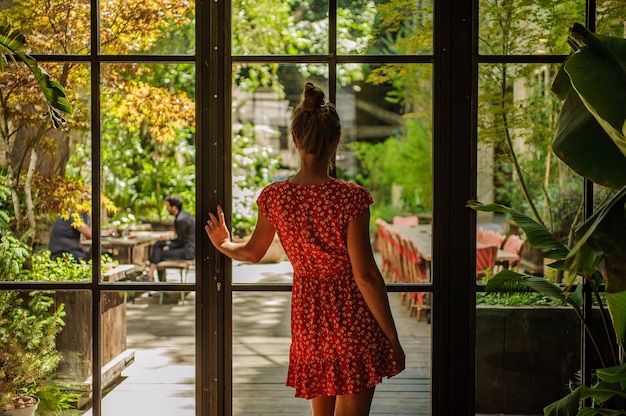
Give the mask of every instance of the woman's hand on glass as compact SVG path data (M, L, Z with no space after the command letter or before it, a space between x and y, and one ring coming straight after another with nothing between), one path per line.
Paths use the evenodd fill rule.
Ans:
M220 205L217 205L217 216L210 212L208 213L209 217L205 226L205 230L212 243L217 247L219 247L223 244L231 241L230 232L226 225L224 213Z

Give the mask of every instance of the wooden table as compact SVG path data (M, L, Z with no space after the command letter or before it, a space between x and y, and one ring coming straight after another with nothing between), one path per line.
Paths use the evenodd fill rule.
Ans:
M121 264L106 271L102 272L103 277L102 281L114 282L125 279L128 273L130 273L134 270L136 266L132 264Z
M172 231L133 231L128 236L118 237L102 237L100 242L101 248L112 252L113 258L123 263L130 264L141 265L145 266L148 261L151 247L158 241L162 239L174 238L176 234ZM92 245L92 240L82 240L80 244L88 247Z

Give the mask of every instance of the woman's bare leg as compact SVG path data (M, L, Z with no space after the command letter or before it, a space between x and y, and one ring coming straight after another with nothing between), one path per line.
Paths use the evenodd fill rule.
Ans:
M318 396L310 400L311 404L312 412L313 416L333 416L335 411L336 396Z
M372 401L375 389L375 387L372 387L363 391L357 395L353 396L342 395L337 397L334 416L368 416L369 414Z

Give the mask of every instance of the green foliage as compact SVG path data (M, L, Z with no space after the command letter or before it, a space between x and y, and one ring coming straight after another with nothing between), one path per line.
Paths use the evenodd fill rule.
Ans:
M70 395L60 392L51 379L61 358L56 348L56 336L64 326L64 305L55 306L54 292L44 291L21 292L2 289L0 293L0 409L7 405L10 398L18 393L39 395L43 409L47 408L57 410L67 408L74 399ZM25 267L31 259L32 252L29 246L16 237L8 226L8 215L4 209L0 209L0 281L24 281L38 278L38 274L29 272ZM0 203L9 196L8 189L0 183ZM40 263L35 259L34 264ZM40 269L46 267L41 264Z
M78 263L70 256L57 258L53 260L50 259L50 253L47 249L33 255L31 277L33 280L44 281L76 281L76 282L88 280L92 279L92 273L91 260L87 261L82 260Z
M432 208L432 174L431 139L428 130L416 120L406 119L406 132L404 136L392 137L381 143L356 142L346 146L354 151L363 171L354 179L365 186L372 192L375 202L372 210L391 211L397 209L399 213L407 213L430 212ZM393 195L394 189L400 189L399 195ZM381 208L385 206L390 206L393 208Z
M581 416L609 415L614 416L626 415L626 410L624 410L624 401L626 398L626 364L596 370L598 382L592 386L579 386L569 394L563 398L549 405L544 408L544 416L550 416L574 415ZM580 405L581 401L587 399L592 399L592 407L585 407L581 409Z
M49 380L47 383L40 386L37 391L37 396L40 400L37 410L39 414L48 415L48 414L68 416L82 414L82 412L69 411L67 410L75 408L78 400L82 394L80 393L70 393L71 387L53 380Z
M624 113L626 102L626 40L594 34L580 24L574 24L570 30L570 38L573 51L561 67L553 84L553 91L560 99L565 100L562 111L559 116L553 143L554 152L579 174L598 184L614 189L620 189L626 186L626 138L623 128L626 117Z
M16 393L36 394L42 383L53 373L61 359L60 355L56 349L56 334L61 330L64 323L62 319L65 314L62 304L54 309L54 299L50 292L34 291L29 294L12 291L2 291L0 297L0 369L0 404Z
M0 136L5 154L7 184L12 194L13 213L15 217L14 230L21 236L26 233L33 238L36 226L34 207L36 201L31 191L33 174L25 174L20 177L25 166L31 170L35 170L39 152L45 147L46 137L51 127L58 128L66 123L66 116L72 113L72 108L64 87L58 82L53 80L32 56L25 53L26 39L21 29L15 29L5 14L4 21L0 25L0 77L1 81L0 100L3 104L0 108L0 117L3 121ZM24 140L18 140L19 132L24 134ZM18 154L25 155L22 159L14 156ZM30 150L29 160L24 159Z
M550 297L533 292L522 293L516 292L511 293L501 292L480 292L476 294L476 305L503 306L508 306L512 307L521 306L565 306L565 304Z
M36 291L29 293L5 290L0 292L0 408L5 405L10 397L19 393L35 394L45 381L54 371L60 360L60 356L56 348L56 334L61 330L64 323L62 319L65 314L63 305L54 308L54 298L50 292ZM0 280L27 280L31 275L23 267L30 258L30 248L15 237L9 228L1 227L0 232L1 236L0 253Z
M257 142L254 126L250 125L244 125L234 134L232 152L233 168L233 204L232 225L233 233L238 236L249 235L253 229L254 224L256 224L257 210L256 200L261 190L270 183L279 165L279 158L269 146L265 146Z
M4 209L0 209L0 280L11 281L27 279L27 271L23 271L23 266L30 258L31 254L31 250L29 246L15 236L9 226L10 218L8 212ZM10 195L9 188L0 183L0 208L5 206L6 202Z
M493 180L495 191L495 201L509 206L513 206L544 224L551 230L558 231L561 236L567 236L580 201L570 203L569 195L582 195L582 183L565 164L553 156L551 146L556 117L561 104L549 92L549 83L556 71L551 65L501 63L479 65L479 76L478 141L494 151L493 162L485 161L479 167L479 180ZM517 54L558 53L564 54L568 49L566 30L571 21L582 18L585 10L578 1L561 1L549 0L539 3L529 0L523 0L518 2L481 2L480 9L479 48L481 53L499 55Z
M504 270L494 276L487 282L487 292L526 292L529 288L544 296L548 296L571 306L585 327L602 363L610 362L618 364L618 357L603 357L587 321L582 314L582 285L578 284L575 290L571 290L572 285L580 282L580 276L584 277L596 296L600 285L605 278L607 286L606 301L611 313L611 319L617 339L617 345L622 346L624 341L626 291L618 289L624 287L625 273L615 273L615 266L623 268L623 256L614 253L624 249L625 244L619 242L624 232L624 208L626 200L626 188L609 201L604 207L600 207L578 230L578 241L572 249L566 247L543 226L516 210L497 204L484 205L475 201L468 202L468 206L479 211L492 211L508 213L526 234L530 246L544 250L543 256L555 260L548 266L566 271L566 284L564 288L542 278L508 270ZM604 387L592 387L590 392L583 386L545 409L545 414L553 415L578 414L579 401L586 397L598 397L604 402L616 394L626 398L626 383L612 387L612 393L608 394ZM608 332L607 314L603 311L605 303L598 295L596 305L601 306L601 315ZM603 256L606 260L605 273L603 278L598 267ZM595 234L595 230L604 230ZM617 240L612 233L617 233ZM589 410L588 414L596 414Z

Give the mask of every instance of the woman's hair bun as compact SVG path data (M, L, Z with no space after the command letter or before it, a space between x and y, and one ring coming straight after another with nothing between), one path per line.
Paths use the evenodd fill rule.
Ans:
M309 112L313 112L321 108L325 107L326 104L324 99L325 95L322 89L314 85L313 83L308 82L305 84L302 105L303 109Z

